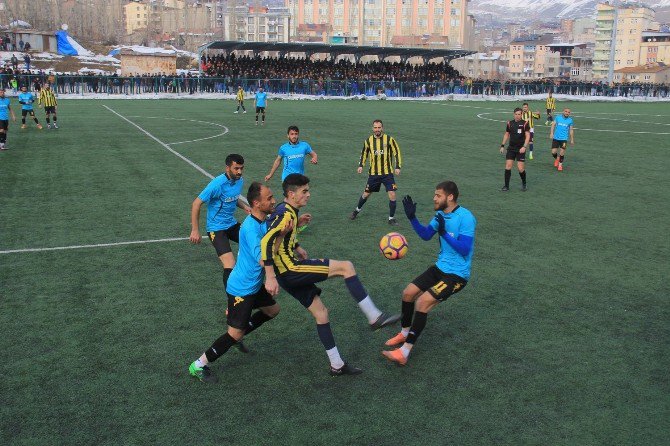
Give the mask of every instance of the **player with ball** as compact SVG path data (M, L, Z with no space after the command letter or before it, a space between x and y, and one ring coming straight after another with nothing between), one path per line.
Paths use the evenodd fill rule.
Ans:
M476 219L471 212L457 203L459 193L457 185L451 181L444 181L437 185L433 198L435 215L427 226L423 226L416 217L416 204L410 196L404 196L403 201L404 210L416 233L424 240L430 240L437 232L439 236L440 251L436 263L412 281L403 291L402 299L401 332L386 342L386 346L400 346L393 350L381 352L386 358L400 365L405 365L411 350L426 325L427 315L436 305L463 289L469 280L475 239Z

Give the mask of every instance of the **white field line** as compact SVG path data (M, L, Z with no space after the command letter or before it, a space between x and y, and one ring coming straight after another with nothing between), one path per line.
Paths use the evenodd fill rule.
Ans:
M640 134L663 135L670 135L670 132L661 132L639 131L618 130L596 129L583 128L577 127L573 127L576 129L574 130L589 131L611 133L621 133ZM488 118L484 115L490 115L495 113L489 112L485 113L481 113L476 115L479 119L495 122L503 123L508 121L503 120ZM669 125L667 124L633 121L631 122L635 122L648 124ZM615 121L621 121L630 122L625 120L612 120ZM595 119L603 119L607 120L607 118L592 118ZM543 126L539 124L535 126L538 127Z
M184 161L209 178L213 180L214 176L192 161L171 148L170 146L159 139L132 121L105 105L102 106L135 127L139 130L158 143L167 150Z
M62 246L58 247L36 248L32 248L8 250L4 250L0 251L0 254L27 253L28 252L39 252L54 251L78 249L109 247L127 245L145 244L154 243L180 241L186 241L190 238L179 237L181 238L170 238L146 240L108 243L84 245Z
M127 116L127 118L134 118L157 119L164 119L169 120L184 121L207 124L225 129L222 133L214 134L216 135L196 139L192 140L175 142L165 143L169 146L190 143L202 141L216 138L224 135L228 133L229 129L225 126L221 124L205 121L191 119L181 118L160 117L148 116Z
M424 101L419 103L450 107L469 108L495 111L499 112L512 113L512 108L504 110L498 108L467 105L462 105L447 103L432 101ZM670 117L670 115L656 114L625 113L594 112L578 112L572 111L573 116L577 115L587 117L591 115L614 115L631 116L654 117ZM563 110L558 107L555 114ZM524 102L530 102L520 100L519 103ZM537 103L542 101L533 101ZM541 107L541 111L545 110ZM574 111L574 107L570 109Z

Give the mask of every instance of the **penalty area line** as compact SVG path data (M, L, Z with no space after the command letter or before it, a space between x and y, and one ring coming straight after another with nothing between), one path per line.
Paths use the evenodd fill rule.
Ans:
M144 244L167 242L184 241L188 241L189 238L180 237L176 238L169 238L145 240L120 242L96 244L84 245L78 245L54 247L38 248L31 248L8 250L1 250L0 254L8 254L19 253L36 252L59 251L63 250L86 249L92 248L107 247Z
M192 161L173 149L167 144L156 137L141 127L137 124L117 112L106 105L102 106L135 127L149 137L158 143L164 148L190 165L207 177L213 180L214 176Z

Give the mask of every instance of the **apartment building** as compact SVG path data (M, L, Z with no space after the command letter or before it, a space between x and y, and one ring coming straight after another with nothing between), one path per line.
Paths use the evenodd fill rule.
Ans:
M606 3L597 4L596 28L595 33L596 40L593 67L593 73L594 79L606 79L608 75L612 48L614 48L614 70L637 66L640 60L640 51L643 31L659 30L659 25L654 19L654 11L644 5L633 3L625 3L616 7ZM616 38L613 43L614 34Z
M298 27L302 24L332 24L332 36L327 40L334 41L342 39L349 43L374 46L389 46L395 36L438 36L438 41L447 41L450 48L465 48L473 43L474 27L474 17L468 15L468 0L286 0L286 6L292 14L291 35L297 35Z
M148 26L149 16L149 5L143 2L133 1L125 5L123 9L125 31L127 35L132 34L138 30L146 30Z
M236 8L227 8L222 11L223 29L223 40L251 41L266 42L288 42L291 22L291 18L288 8L282 8L243 6L239 6Z
M670 32L663 32L647 31L642 33L642 41L640 44L640 49L638 65L643 65L657 63L663 63L670 66Z
M524 39L522 38L513 40L510 44L507 54L508 69L507 70L508 76L513 79L529 79L554 78L559 76L558 67L560 63L560 54L551 51L549 45L554 43L554 35L544 35L542 36L534 36Z

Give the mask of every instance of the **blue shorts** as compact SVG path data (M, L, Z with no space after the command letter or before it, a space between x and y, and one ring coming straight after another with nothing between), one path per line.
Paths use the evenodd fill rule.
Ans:
M365 190L366 193L379 192L383 183L387 192L397 190L397 188L393 174L389 174L385 175L369 175Z
M314 297L319 296L322 290L314 285L328 279L329 259L308 259L295 262L297 263L288 271L277 275L277 280L280 286L288 293L295 298L307 309L312 304Z

